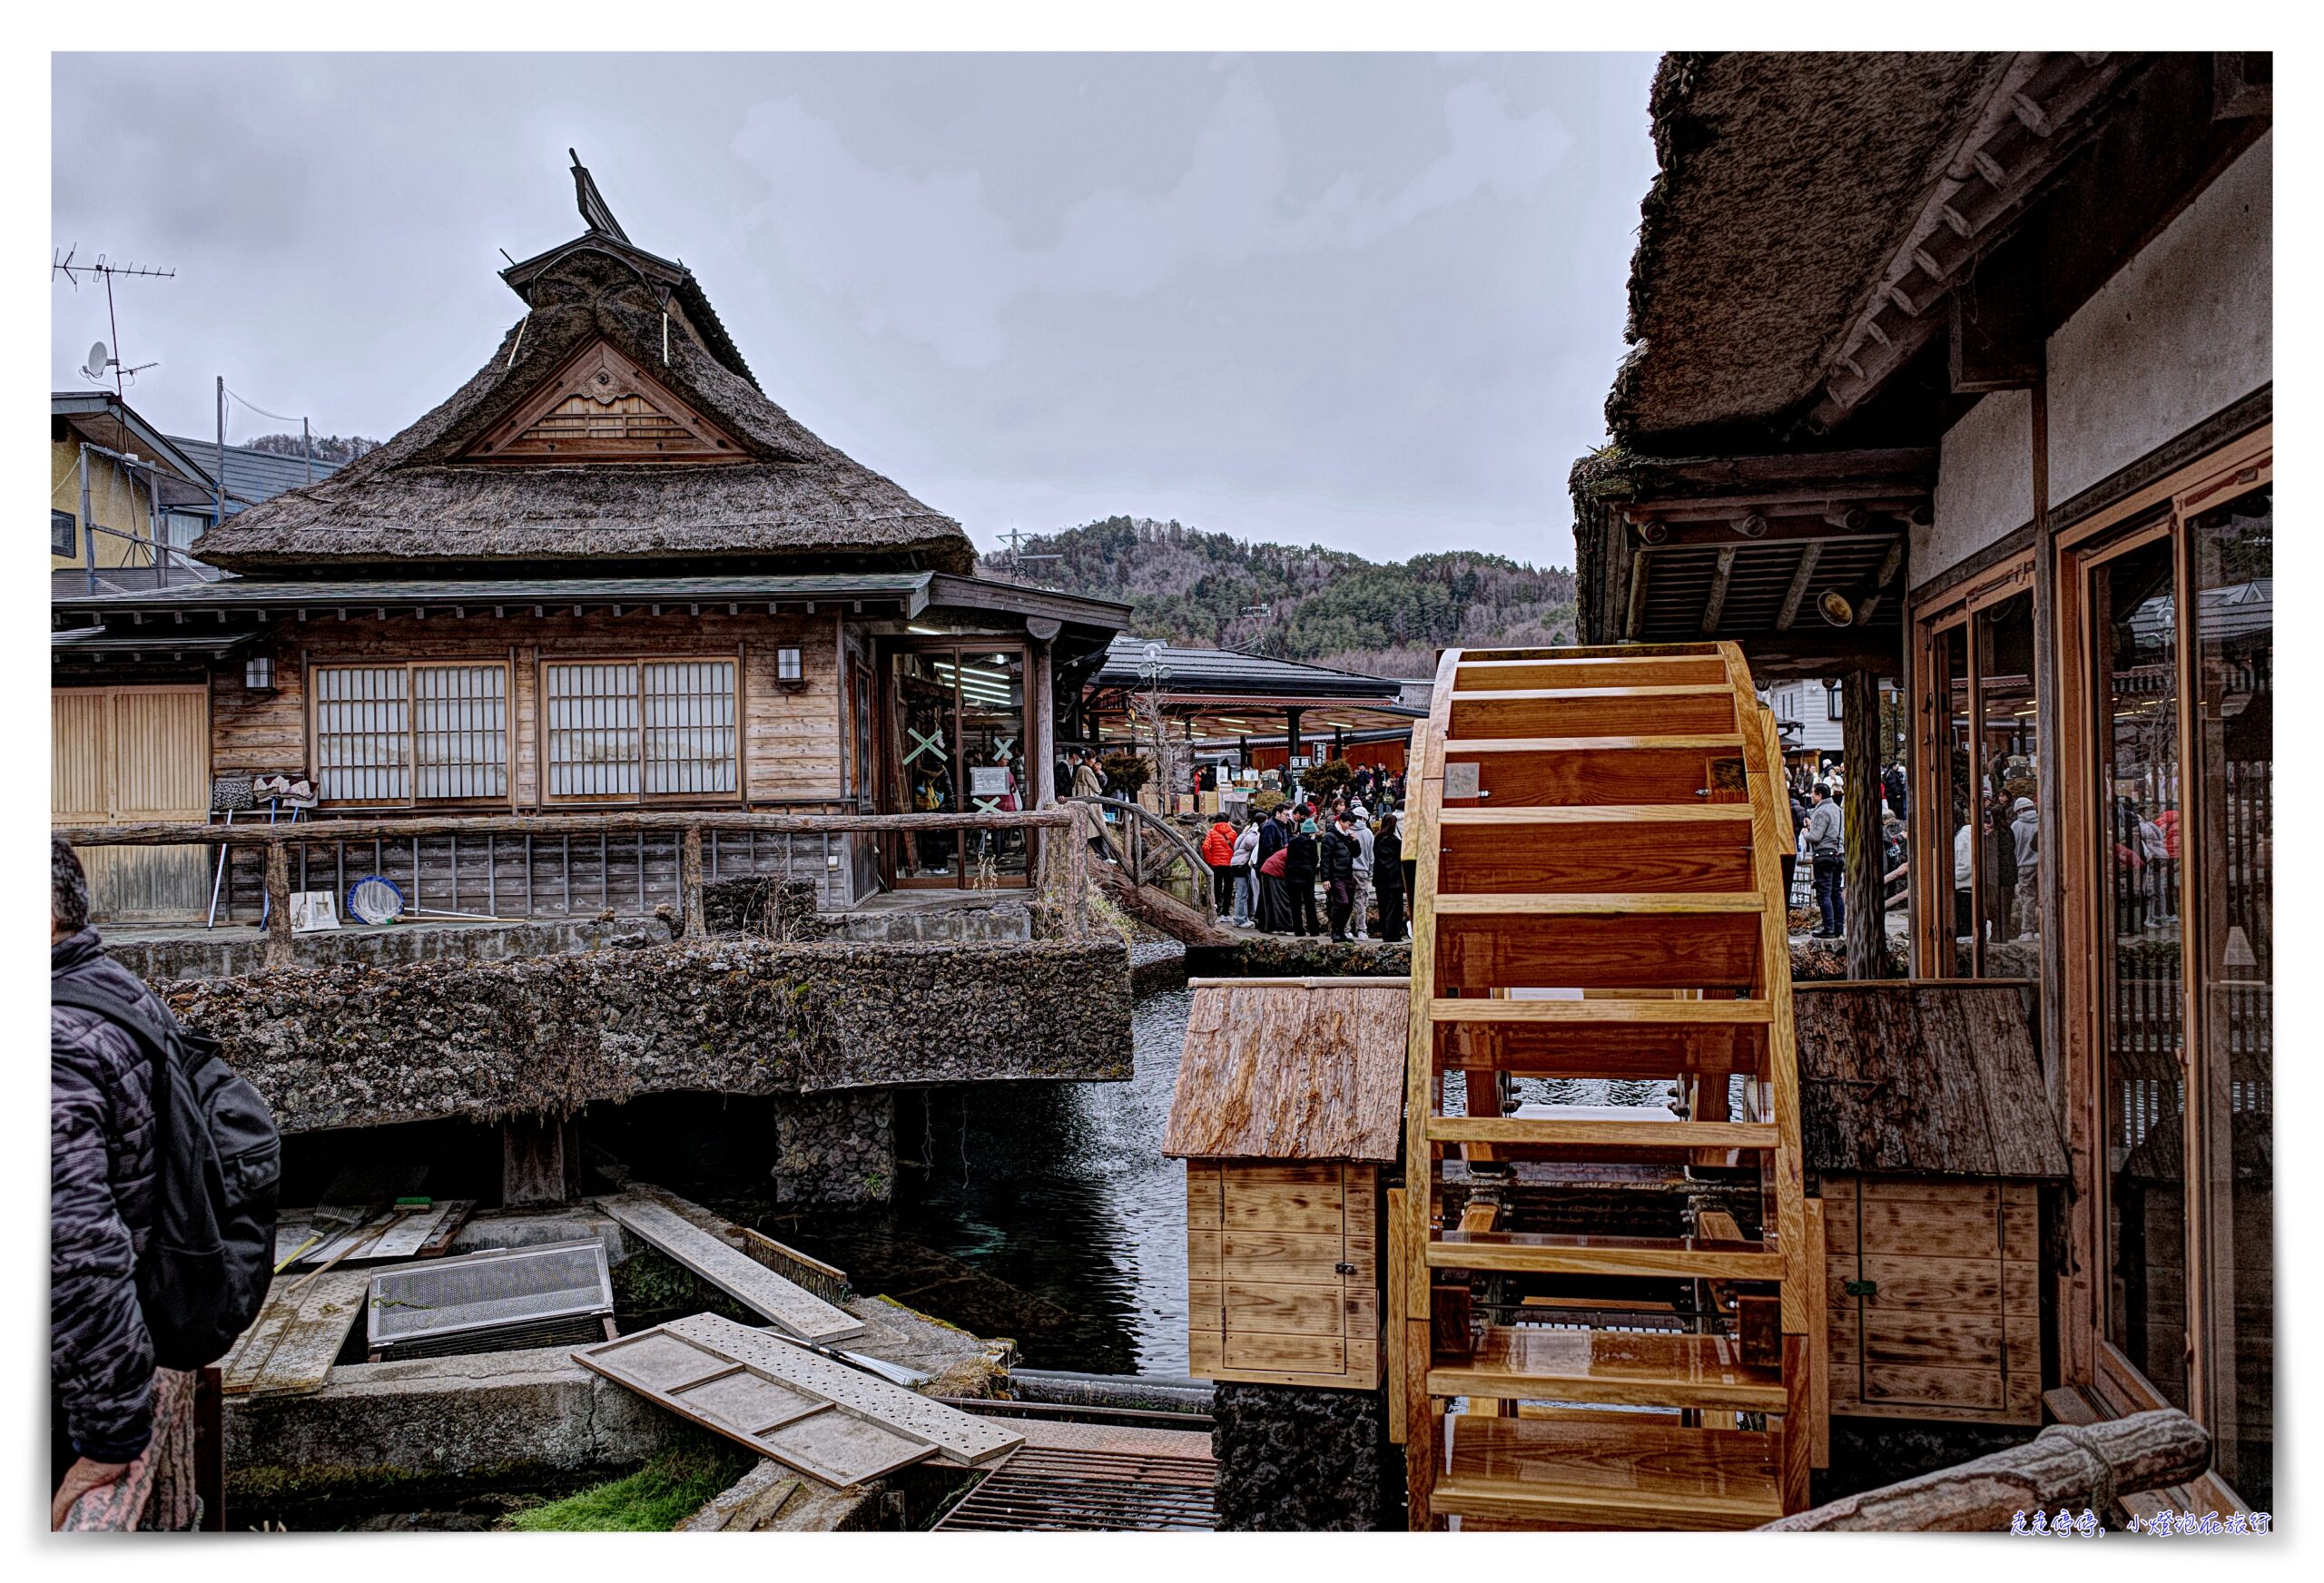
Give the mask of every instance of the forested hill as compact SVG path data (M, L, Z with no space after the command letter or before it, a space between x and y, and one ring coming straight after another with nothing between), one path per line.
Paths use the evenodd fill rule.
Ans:
M1403 563L1374 563L1348 551L1248 542L1167 522L1118 516L1050 535L1027 536L1019 549L984 556L984 575L1129 601L1135 634L1189 644L1230 647L1389 676L1423 678L1433 674L1435 650L1449 645L1533 645L1572 642L1575 580L1570 570L1533 568L1496 556L1460 551L1418 556Z

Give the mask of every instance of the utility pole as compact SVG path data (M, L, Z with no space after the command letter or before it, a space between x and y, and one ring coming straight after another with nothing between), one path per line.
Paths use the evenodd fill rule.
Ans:
M84 441L79 449L79 477L81 525L84 545L84 556L88 593L93 595L98 590L94 546L95 530L91 513L91 492L88 447Z
M216 380L215 411L217 454L216 474L212 483L215 506L213 527L222 527L224 516L225 436L225 389L222 374Z
M301 419L302 441L302 453L305 463L305 483L310 486L313 480L312 468L312 449L310 420L303 416Z

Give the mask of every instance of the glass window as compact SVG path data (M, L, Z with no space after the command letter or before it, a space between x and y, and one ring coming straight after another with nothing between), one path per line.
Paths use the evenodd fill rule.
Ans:
M659 797L732 796L739 787L734 660L724 658L645 662L626 660L553 663L544 666L547 795L552 799L613 800Z
M2043 930L2038 867L2041 831L2037 785L2039 761L2034 672L2034 626L2032 593L2028 589L1980 611L1973 617L1980 696L1978 756L1981 851L1977 866L1981 944L1978 970L1984 977L2038 978L2040 939Z
M409 667L396 664L382 666L330 666L315 671L313 712L319 798L322 801L403 802L410 798Z
M1972 976L1974 969L1974 878L1971 753L1969 750L1970 699L1966 628L1957 624L1935 634L1933 645L1935 707L1940 712L1935 736L1942 756L1942 768L1931 776L1930 818L1923 824L1934 850L1925 858L1934 870L1925 894L1935 899L1943 911L1934 934L1942 943L1933 970L1936 976Z
M497 799L507 795L506 670L497 664L479 666L427 665L413 668L412 702L417 792L419 799Z
M2215 1466L2238 1494L2259 1509L2272 1509L2273 1292L2272 1271L2272 487L2262 487L2190 523L2190 551L2195 588L2194 816L2200 820L2194 909L2202 988L2199 1021L2204 1123L2205 1261ZM2175 810L2158 814L2164 870L2176 870L2185 849Z
M1033 772L1027 760L1026 658L1021 651L910 651L894 655L895 715L901 735L895 748L907 811L1013 812L1032 806ZM1029 847L1023 829L989 831L915 832L893 842L899 880L943 880L970 885L1021 882L1029 870Z
M77 517L74 513L52 508L52 555L69 557L78 555Z
M314 674L314 721L319 799L329 802L400 803L419 801L497 800L507 795L507 671L501 664L396 664L318 667Z
M2169 1401L2186 1406L2188 1350L2181 929L2170 835L2181 803L2178 672L2172 539L2166 535L2096 565L2090 580L2095 724L2099 895L2095 912L2102 990L2099 1018L2102 1099L2110 1197L2106 1232L2107 1337Z

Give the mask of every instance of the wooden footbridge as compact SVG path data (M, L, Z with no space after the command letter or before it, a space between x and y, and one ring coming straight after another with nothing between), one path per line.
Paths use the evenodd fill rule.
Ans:
M1447 652L1439 667L1432 718L1415 733L1408 853L1418 854L1403 1191L1388 1195L1391 1426L1406 1442L1411 1524L1417 1529L1748 1528L1804 1509L1821 1432L1820 1256L1804 1195L1787 920L1778 865L1791 841L1776 730L1735 644ZM1588 1194L1568 1194L1553 1231L1512 1221L1509 1209L1574 1184L1613 1181L1685 1206L1693 1183L1712 1188L1651 1235L1629 1220L1593 1223ZM1509 1104L1510 1078L1669 1080L1677 1095L1669 1108Z

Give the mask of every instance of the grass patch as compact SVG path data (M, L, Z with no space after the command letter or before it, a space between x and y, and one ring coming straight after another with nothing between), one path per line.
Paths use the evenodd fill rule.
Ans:
M633 1474L512 1515L508 1526L521 1531L667 1531L715 1495L739 1480L758 1460L753 1454L724 1440L704 1434L665 1448Z

